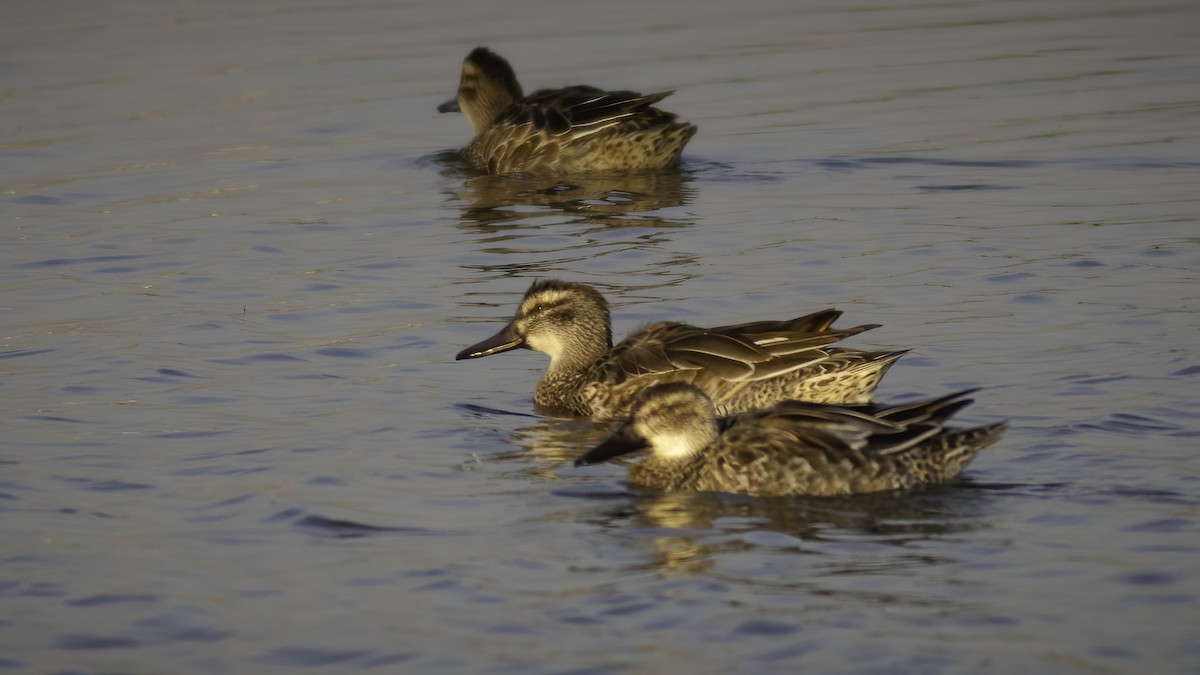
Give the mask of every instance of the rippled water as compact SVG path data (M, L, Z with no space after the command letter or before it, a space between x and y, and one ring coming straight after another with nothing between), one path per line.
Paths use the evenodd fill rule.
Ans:
M1185 2L748 3L604 3L567 7L393 3L21 3L5 8L0 163L3 269L0 440L0 669L16 672L267 672L305 667L392 672L1015 672L1200 672L1200 462L1196 309L1200 285L1200 50L1200 6ZM879 393L886 400L984 385L964 423L1011 419L1010 433L974 463L962 484L921 493L832 500L630 493L619 466L572 468L568 460L604 435L603 427L533 416L529 396L546 360L528 351L457 364L452 354L496 330L534 277L587 280L613 301L618 335L661 316L707 324L789 317L836 305L847 324L884 323L850 343L861 348L916 348L889 373ZM461 58L478 43L509 56L527 88L577 83L676 92L663 106L700 125L680 171L618 180L527 181L470 175L453 158L470 125L433 109L453 91Z

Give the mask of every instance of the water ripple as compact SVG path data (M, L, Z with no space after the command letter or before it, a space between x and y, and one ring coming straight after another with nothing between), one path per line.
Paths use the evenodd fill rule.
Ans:
M78 650L87 651L130 648L138 646L138 642L130 638L89 634L68 634L59 637L57 641L59 648L66 650Z
M291 667L331 666L337 664L342 664L366 657L371 652L360 650L349 650L327 649L311 647L282 647L270 651L263 660Z
M1098 422L1086 422L1072 425L1073 428L1104 431L1128 435L1143 435L1149 433L1161 433L1182 431L1182 427L1143 416L1124 413L1113 413L1103 420Z
M155 434L151 437L162 439L198 439L216 437L231 433L225 430L198 431L178 431Z
M158 596L150 594L101 594L84 597L66 602L67 606L86 607L104 606L117 604L142 603L148 603L156 601Z
M39 421L60 422L79 424L87 423L87 421L75 418L70 418L61 416L45 415L27 415L23 417L26 419Z
M135 490L147 490L154 489L156 486L141 483L137 483L115 480L103 480L87 478L67 478L66 481L80 486L87 490L103 492L115 492Z
M68 204L67 200L55 197L44 195L23 195L12 198L13 203L36 205L52 205L56 206Z
M372 351L368 350L358 349L343 347L330 347L313 350L315 353L324 356L336 358L368 359L373 357Z
M929 193L967 191L1004 190L1009 190L1016 189L1017 186L989 184L981 183L973 183L969 184L924 185L915 186L916 190Z
M213 359L209 362L224 365L246 365L255 363L296 362L306 362L305 359L289 354L268 352L244 357L228 359Z
M386 526L370 525L348 520L334 519L316 515L306 515L296 520L293 525L316 536L338 538L336 539L357 538L378 534L399 534L413 536L443 536L457 534L452 532L431 530L426 528L402 526Z
M203 379L203 376L195 375L176 369L159 369L155 371L157 377L140 377L135 379L142 381L159 383L172 381L170 379L177 378Z
M18 349L14 350L0 351L0 359L17 358L56 352L56 349L47 349Z
M75 258L57 258L18 264L14 267L23 268L43 268L87 264L116 262L141 259L147 257L143 255L112 255L110 256L98 256Z

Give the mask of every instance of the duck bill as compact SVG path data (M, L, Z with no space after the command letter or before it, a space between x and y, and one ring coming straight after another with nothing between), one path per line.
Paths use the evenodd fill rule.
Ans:
M479 358L526 346L523 338L515 333L511 323L491 337L464 349L456 355L456 360Z
M640 450L648 446L646 440L632 431L631 425L627 423L620 428L608 439L579 457L574 462L574 466L578 467L600 463L616 457Z
M461 112L461 108L456 97L444 102L437 107L438 112L442 113L457 112Z

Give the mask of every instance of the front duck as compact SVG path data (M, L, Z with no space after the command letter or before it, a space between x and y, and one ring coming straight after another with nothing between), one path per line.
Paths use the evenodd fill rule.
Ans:
M626 422L609 439L576 460L576 466L595 464L623 454L649 448L650 456L629 469L628 480L633 486L665 491L727 492L762 496L800 495L835 496L898 490L946 482L954 478L984 448L998 441L1007 425L1003 422L961 430L944 426L951 415L972 402L967 391L917 403L895 406L827 406L788 401L768 409L720 418L710 398L692 385L676 383L653 386L640 393Z

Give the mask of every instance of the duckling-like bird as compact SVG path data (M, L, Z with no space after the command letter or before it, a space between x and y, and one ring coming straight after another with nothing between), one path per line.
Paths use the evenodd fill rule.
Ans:
M829 406L787 401L768 409L719 418L711 399L694 386L681 383L655 385L640 393L628 419L611 438L577 459L575 466L592 464L648 447L651 456L628 470L630 485L666 491L712 491L766 496L795 495L834 496L886 491L947 482L957 476L980 451L998 440L1007 426L1006 421L962 430L944 426L952 415L972 402L969 390L934 399L899 406Z
M675 166L685 145L698 129L692 124L678 121L675 115L652 107L674 91L646 94L628 91L607 91L584 85L555 89L541 89L525 97L509 62L486 48L478 47L465 58L457 97L438 106L439 112L464 112L476 134L461 154L472 167L495 174L523 172L533 174L649 169L661 169Z
M704 391L724 412L739 412L791 399L831 404L866 403L885 372L905 351L866 352L828 346L842 339L879 326L873 324L844 329L829 328L841 313L834 308L786 321L763 321L704 329L677 322L657 322L641 328L613 347L609 305L600 293L586 284L543 279L530 285L513 319L499 333L456 354L458 360L483 357L521 347L545 352L552 361L535 388L534 403L545 411L599 419L625 418L635 395L642 389L663 382L689 382Z

